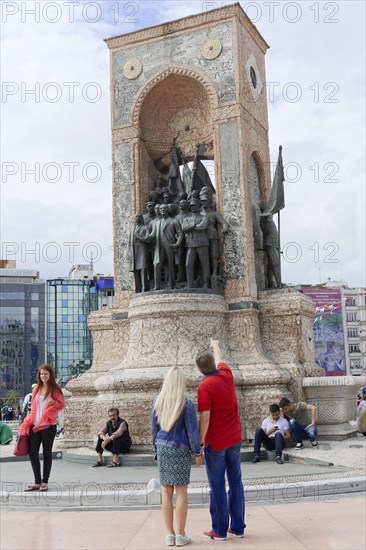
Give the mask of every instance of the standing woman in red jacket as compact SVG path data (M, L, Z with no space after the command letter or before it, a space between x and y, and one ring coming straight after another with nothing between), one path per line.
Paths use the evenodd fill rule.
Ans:
M49 364L44 364L39 367L36 378L37 385L33 390L32 395L31 410L19 428L19 435L29 435L30 439L30 444L29 453L35 481L33 485L29 485L26 491L47 491L49 478L52 464L52 448L54 439L56 434L57 416L60 411L64 408L64 400L61 388L56 383L54 370ZM43 475L41 478L41 469L39 455L41 442L43 451Z

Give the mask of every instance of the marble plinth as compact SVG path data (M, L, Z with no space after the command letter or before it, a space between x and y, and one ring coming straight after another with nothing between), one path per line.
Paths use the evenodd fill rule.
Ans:
M350 421L355 419L356 413L356 401L358 385L356 385L352 376L336 376L338 377L304 378L302 382L309 403L316 405L318 412L318 417L317 421L319 437L322 439L340 440L357 435L357 428L351 425Z
M186 374L189 395L195 402L198 383L202 378L195 365L195 356L208 349L211 337L220 339L225 361L231 366L235 381L244 439L252 439L256 428L268 413L268 405L279 402L282 396L303 399L302 379L309 371L313 374L319 372L317 368L311 370L311 349L305 341L303 326L309 324L302 300L307 304L308 299L296 291L275 293L270 291L258 302L244 299L237 303L228 303L223 296L213 294L187 293L153 293L132 296L127 311L117 308L93 313L89 318L89 325L93 335L94 351L93 367L81 377L68 383L68 388L74 395L69 401L65 422L66 438L70 441L92 441L105 420L108 407L119 406L122 416L129 421L135 446L150 444L150 415L153 400L159 391L165 374L172 365L179 365ZM280 335L281 322L286 324L286 331ZM276 324L266 318L275 316L278 308Z

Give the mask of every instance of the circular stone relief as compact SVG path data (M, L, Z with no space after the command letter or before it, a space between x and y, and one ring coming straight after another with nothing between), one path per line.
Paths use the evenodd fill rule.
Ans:
M123 71L124 76L129 79L134 79L138 77L141 73L142 69L142 65L141 63L138 59L134 58L129 60L128 60L124 66Z
M207 41L206 41L202 48L202 54L204 58L209 60L217 58L220 54L222 50L222 45L219 39L211 39Z

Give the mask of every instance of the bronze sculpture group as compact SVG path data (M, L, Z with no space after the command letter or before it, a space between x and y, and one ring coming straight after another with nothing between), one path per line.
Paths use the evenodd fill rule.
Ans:
M190 289L215 287L215 281L219 274L219 254L218 233L215 225L216 221L223 226L223 230L228 231L228 225L223 218L212 209L207 206L209 200L201 193L201 200L192 196L189 200L184 198L179 201L179 206L173 203L163 203L152 206L151 201L146 204L147 212L144 217L138 212L135 217L135 226L130 230L129 249L130 271L134 273L136 293L152 290L170 289L186 287Z
M136 294L152 290L195 289L219 291L222 280L222 273L220 261L220 232L223 237L230 231L229 223L215 210L215 190L208 173L199 158L202 153L202 146L197 145L192 171L182 158L179 148L174 147L171 152L171 160L166 179L158 177L155 182L155 190L150 192L145 214L139 213L135 214L135 225L130 229L129 242L129 271L134 273L135 287ZM277 229L270 214L264 211L266 206L262 206L260 225L263 235L263 248L266 253L268 287L280 287L280 262ZM180 169L183 164L182 175Z

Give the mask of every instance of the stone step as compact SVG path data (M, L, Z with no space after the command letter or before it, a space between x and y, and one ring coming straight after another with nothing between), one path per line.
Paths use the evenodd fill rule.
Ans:
M123 466L129 466L133 467L140 466L156 466L156 462L152 453L148 454L129 453L127 454L120 455L120 461ZM97 456L96 452L90 449L90 452L79 453L74 451L71 449L66 449L62 451L62 456L65 461L81 463L89 463L97 460ZM241 462L250 462L253 457L253 451L245 450L241 450L240 458ZM261 453L261 460L275 460L275 454L271 452L263 451ZM108 454L104 459L107 464L112 463L112 456ZM288 461L288 455L284 453L283 457L284 461ZM192 454L192 464L196 463Z
M77 483L59 485L52 482L48 492L24 492L26 484L8 483L3 484L4 489L0 494L2 506L7 508L20 507L70 509L88 509L106 510L139 509L160 506L161 502L160 490L150 482L141 488L145 484L136 484L136 488L132 487L128 490L117 487L113 489L104 489L97 483L88 483L81 486ZM338 495L366 491L366 478L339 478L339 479L264 485L259 485L245 488L245 496L247 504L253 504L261 502L271 503L295 503L303 499L311 499L315 502L321 501L332 503L339 501ZM209 502L209 489L207 485L199 488L189 488L188 493L189 506L207 506Z

